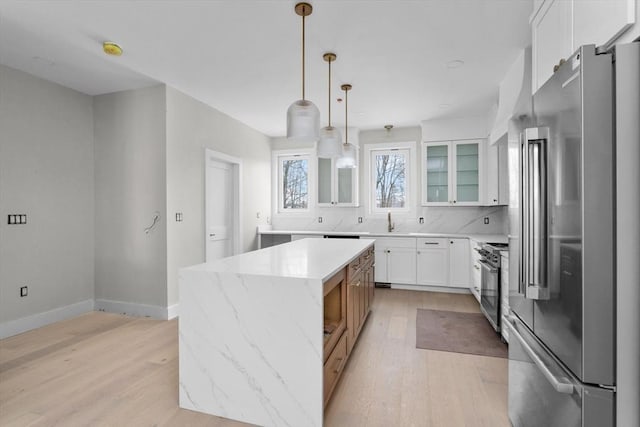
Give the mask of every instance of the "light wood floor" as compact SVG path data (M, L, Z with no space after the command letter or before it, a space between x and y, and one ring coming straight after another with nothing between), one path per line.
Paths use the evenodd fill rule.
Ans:
M0 426L19 426L240 426L244 424L178 408L178 362L177 321L161 321L95 312L0 341ZM507 359L415 349L416 307L478 313L478 305L472 296L424 292L378 289L374 306L325 414L325 426L345 427L366 426L485 426L489 427L510 426L507 416Z

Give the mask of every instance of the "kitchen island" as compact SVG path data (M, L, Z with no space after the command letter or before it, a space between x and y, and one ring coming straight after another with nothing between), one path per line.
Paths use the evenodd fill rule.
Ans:
M181 269L179 273L180 294L179 345L179 398L181 407L263 426L322 426L324 405L340 374L370 305L372 294L358 291L370 284L373 291L373 239L304 239L293 242ZM348 307L356 307L357 319L347 317ZM359 298L352 303L347 302L348 294Z

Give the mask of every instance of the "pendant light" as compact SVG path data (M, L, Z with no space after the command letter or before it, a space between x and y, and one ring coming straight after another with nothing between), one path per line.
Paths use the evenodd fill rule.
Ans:
M342 84L341 89L345 91L345 141L342 148L342 155L338 159L336 163L336 168L356 168L357 162L356 163L357 155L357 148L355 145L348 142L348 91L352 89L352 86L349 84Z
M317 156L320 158L334 158L339 157L342 153L342 137L339 130L331 125L331 63L336 60L337 56L333 53L324 53L323 58L328 64L329 71L328 88L328 126L324 127L320 130L320 137L317 149Z
M289 108L287 112L287 138L295 142L314 142L318 140L319 136L319 109L310 101L305 99L305 17L312 13L312 6L308 3L298 3L295 7L295 13L302 17L302 99L294 102Z

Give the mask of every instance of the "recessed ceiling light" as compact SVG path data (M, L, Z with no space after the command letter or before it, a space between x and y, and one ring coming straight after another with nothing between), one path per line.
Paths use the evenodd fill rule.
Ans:
M464 61L462 60L454 60L450 61L446 64L447 68L448 68L452 69L461 67L464 65Z
M107 41L103 42L103 51L108 55L117 56L121 56L123 52L122 48L117 44L112 42L105 42Z

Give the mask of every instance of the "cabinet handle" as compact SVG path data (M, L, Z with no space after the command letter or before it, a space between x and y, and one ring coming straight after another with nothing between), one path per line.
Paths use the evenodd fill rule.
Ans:
M336 364L334 364L334 373L337 374L340 372L341 363L343 359L344 358L337 358L336 360Z
M361 281L359 281L355 283L354 286L360 287L359 286L361 285Z
M418 256L420 253L419 249L417 252Z
M454 205L456 202L456 200L453 200Z
M476 270L480 270L480 267L478 265L474 265L474 267Z
M439 242L424 242L425 245L439 245Z

